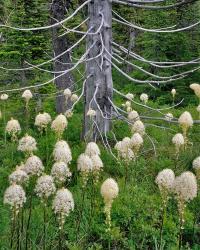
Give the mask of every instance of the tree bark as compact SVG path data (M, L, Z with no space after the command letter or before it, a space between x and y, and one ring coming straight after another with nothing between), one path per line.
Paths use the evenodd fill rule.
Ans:
M85 88L85 104L84 125L83 134L86 140L94 140L98 139L101 133L105 133L109 131L111 126L112 107L109 98L112 100L113 91L113 87L111 67L111 57L109 53L111 53L112 27L112 6L110 0L92 0L88 5L89 18L88 27L91 31L89 32L94 32L98 30L102 20L102 14L104 19L103 27L99 33L94 35L88 35L87 45L87 49L92 47L89 54L89 58L95 57L101 53L102 49L101 36L104 45L106 49L103 49L103 55L88 62L87 61L86 68L87 76L91 75L91 77L87 80ZM96 113L95 122L91 121L91 119L87 115L89 108L95 109Z
M53 0L51 4L51 22L52 24L56 22L56 20L60 21L64 19L65 17L66 11L70 6L71 2L69 1L57 0ZM66 35L61 37L59 37L59 33L60 27L56 27L52 28L52 36L53 46L54 56L56 56L62 53L68 49L69 47L69 43L68 39ZM70 88L72 91L73 81L73 76L71 72L69 72L60 77L56 79L55 80L55 84L58 90L63 90L66 88ZM72 66L70 65L71 61L69 53L65 53L65 54L58 58L54 63L54 71L63 71L68 69ZM64 96L59 96L59 93L56 99L56 109L57 113L64 113L67 109L65 100ZM55 77L59 75L60 74L56 72Z

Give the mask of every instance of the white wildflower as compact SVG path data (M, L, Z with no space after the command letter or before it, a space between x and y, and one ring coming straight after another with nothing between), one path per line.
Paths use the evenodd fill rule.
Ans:
M30 153L28 154L32 153L32 152L37 150L37 146L35 145L37 145L36 141L33 137L28 135L27 133L26 135L19 140L18 150L26 153Z
M87 117L88 116L91 118L95 116L96 116L96 111L90 108L87 113Z
M108 230L110 230L111 224L111 209L113 201L118 195L119 191L119 188L117 183L114 179L110 178L109 178L105 180L101 186L101 194L104 200L105 206L104 211L106 215L106 223L108 227Z
M200 84L194 84L196 83L192 84L191 83L190 87L194 92L197 97L200 98Z
M51 127L52 129L56 134L58 138L59 139L60 139L64 131L67 127L68 123L66 117L62 114L58 115L52 122Z
M179 176L175 178L174 187L174 191L177 196L177 199L181 201L182 202L186 202L194 199L197 195L197 181L195 176L192 172L188 171L186 171Z
M131 107L131 102L130 101L126 101L125 104L126 107Z
M173 97L174 100L176 93L176 89L173 88L171 91L171 93Z
M197 181L195 175L191 172L187 171L185 172L184 172L179 176L175 178L174 185L174 193L176 194L176 198L178 202L178 207L180 219L180 228L183 229L184 219L184 209L185 211L186 202L188 202L194 199L197 195Z
M148 101L148 95L144 93L143 92L140 96L140 99L145 105Z
M172 113L168 113L165 115L165 119L168 121L171 121L173 118L173 114Z
M192 164L195 171L198 179L200 178L200 156L194 159Z
M26 172L22 169L21 168L20 166L17 166L15 171L10 174L9 176L9 180L10 184L16 183L17 184L21 185L27 182L29 178Z
M129 100L133 100L134 96L132 93L128 93L127 95L126 93L126 98Z
M71 97L72 93L70 89L68 88L66 88L63 92L63 93L67 100L69 97Z
M116 149L118 153L118 157L123 159L124 160L128 162L135 159L135 155L132 149L130 148L132 147L131 140L129 137L125 137L123 140L117 143L116 142L115 149Z
M92 164L92 170L94 171L98 171L102 170L103 166L103 163L100 157L98 156L100 155L93 155L91 156Z
M68 216L69 216L70 212L74 210L74 201L72 193L67 189L63 188L61 189L59 189L56 193L55 198L54 198L52 207L56 215L57 214L58 214L59 222L59 229L62 229L65 221L65 217Z
M27 107L30 100L30 98L31 100L33 96L30 90L29 91L28 89L24 91L22 95L22 98L24 98L26 103L26 107Z
M129 112L128 115L128 120L131 122L135 122L136 120L140 120L140 118L138 112L134 110L133 110Z
M127 107L126 111L128 112L126 113L130 113L132 110L132 108L131 107Z
M137 121L133 124L131 129L132 133L138 133L143 136L145 132L145 127L142 121L139 120Z
M13 140L16 140L17 139L17 135L21 132L21 128L19 123L18 120L16 120L12 118L10 118L12 119L8 121L6 127L6 129L5 129L8 134L11 135Z
M1 94L0 98L2 101L7 100L9 96L7 94L3 93L4 94Z
M142 136L138 133L134 133L132 137L131 138L131 148L133 148L133 152L136 154L137 154L143 144L143 140Z
M70 148L67 142L63 140L59 141L55 144L55 145L53 153L54 159L54 160L58 162L58 161L62 161L66 163L70 163L72 159L71 149Z
M165 169L161 171L160 171L157 176L155 181L159 188L162 196L164 204L165 206L170 193L173 191L173 187L175 178L175 176L174 172L170 169Z
M51 117L48 113L44 112L45 113L40 113L36 116L35 121L35 127L36 125L39 129L40 130L46 129L48 125L51 121Z
M100 150L98 146L95 142L89 142L86 147L85 151L85 155L86 154L90 157L93 155L100 155Z
M77 163L77 167L78 171L82 172L86 172L87 173L93 170L92 169L93 166L91 158L87 155L83 153L78 157Z
M72 174L70 171L70 170L65 162L60 161L55 163L54 164L52 168L51 173L51 174L55 181L55 182L60 183L64 183L66 180L71 178Z
M182 129L185 140L186 143L187 141L187 132L189 128L193 126L193 120L191 114L189 112L185 111L186 112L182 113L178 120L178 122L180 126Z
M181 133L177 133L177 135L176 133L172 139L172 142L175 146L177 158L178 158L179 153L181 148L184 146L185 142L184 137Z
M73 112L71 110L67 110L65 113L65 115L67 118L71 118L73 116Z
M41 160L38 156L33 155L29 157L25 163L24 168L23 170L29 175L31 176L36 175L38 176L41 175L44 170L44 168L43 164Z
M12 185L7 188L4 194L4 204L6 204L10 205L13 210L16 216L19 212L19 209L23 207L23 205L26 201L26 196L24 191L22 187L21 186L14 183Z
M74 94L72 94L71 99L72 103L76 103L74 102L78 101L78 97L79 99L78 95Z
M79 172L80 170L81 174L83 183L83 187L85 187L87 183L89 175L89 174L92 170L93 166L93 163L90 157L87 155L83 153L78 157L77 164L77 168Z
M44 175L42 176L37 179L36 188L35 186L35 191L38 197L40 197L40 198L45 200L54 193L55 193L56 189L54 184L53 179L50 175Z

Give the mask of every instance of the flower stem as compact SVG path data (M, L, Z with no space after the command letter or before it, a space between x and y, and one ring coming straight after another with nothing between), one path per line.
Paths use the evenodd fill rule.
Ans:
M45 201L43 208L43 217L44 221L43 228L43 232L44 236L43 241L43 250L47 249L46 248L46 203Z
M76 228L77 233L76 234L76 240L78 240L79 233L80 229L80 225L83 211L84 206L85 192L85 188L83 188L82 191L82 198L81 205L80 214L78 218L77 225L77 230Z
M162 245L163 235L163 229L165 220L166 212L166 205L164 202L162 210L161 224L160 231L160 249L162 249Z
M28 246L29 232L31 218L32 212L32 205L33 193L32 191L30 198L30 203L29 212L27 224L26 231L26 238L25 245L25 249L28 250Z
M184 217L184 204L180 202L179 207L180 223L179 230L178 245L178 249L180 250L182 247L182 239L183 233Z
M15 227L16 221L15 208L14 208L12 212L13 213L12 218L11 230L11 234L10 237L11 235L10 242L10 249L13 249L13 243L15 235Z

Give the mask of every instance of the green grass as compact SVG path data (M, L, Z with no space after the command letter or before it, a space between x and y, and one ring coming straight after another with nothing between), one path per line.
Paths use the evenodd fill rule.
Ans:
M109 249L109 242L112 249L156 249L156 244L159 240L162 202L158 188L154 181L159 171L165 168L172 168L177 176L182 172L188 170L192 171L192 160L199 155L200 129L196 124L190 131L189 137L194 145L181 153L177 164L175 164L174 151L171 140L176 131L181 131L178 126L159 121L147 121L148 124L152 123L158 126L164 126L168 129L158 128L149 125L146 130L156 146L157 156L155 155L148 137L144 136L144 146L140 156L136 162L130 162L128 169L128 178L126 186L124 181L125 169L124 164L119 164L103 146L100 142L101 156L104 166L104 170L101 175L99 185L94 188L91 179L86 188L84 202L82 196L82 189L80 176L77 170L76 162L80 153L84 152L85 143L80 140L82 125L82 106L78 105L72 118L70 118L68 128L64 133L63 137L69 144L72 150L73 159L70 168L73 173L72 181L66 186L73 194L75 202L75 210L66 219L64 230L63 243L64 249L77 250L83 250L88 249L92 250ZM0 181L1 185L0 194L0 249L9 249L11 214L9 207L3 204L3 194L8 185L8 176L24 158L23 154L17 151L17 145L12 145L9 139L4 144L4 129L3 122L1 119ZM38 149L36 153L43 161L46 173L50 173L53 161L47 165L45 157L46 140L45 136L41 136L34 126L35 108L35 102L31 103L31 116L29 128L25 129L23 102L14 99L7 102L6 120L12 117L19 119L23 129L21 136L27 132L36 138L38 145ZM198 225L193 223L195 215L199 217L199 197L186 207L186 217L183 241L184 249L200 249L199 230ZM120 191L119 195L113 203L112 212L112 229L110 235L106 230L103 199L100 194L100 184L108 177L112 177L118 182ZM167 209L167 218L164 225L163 238L165 244L163 249L177 249L177 241L179 221L176 200L170 199ZM30 249L42 249L43 235L43 210L39 199L34 194L30 236L31 240ZM48 202L47 214L48 220L46 243L46 249L58 249L58 223L51 208L52 198ZM129 126L117 120L113 125L113 130L118 140L131 135ZM24 222L27 223L30 195L34 185L30 183L26 188L27 200L24 209ZM43 109L55 118L54 102L53 99L44 101ZM55 136L49 128L48 135L48 144L51 153L55 143ZM194 118L199 118L194 106L188 106L186 109L191 112ZM176 108L171 111L177 118L185 109ZM79 233L77 239L77 225L80 218L80 211L83 206ZM146 112L142 107L133 106L140 113ZM119 106L123 102L119 97L114 100ZM149 104L153 107L159 107L158 103L150 101ZM110 143L114 145L113 135L109 135ZM14 152L14 159L12 160L12 152ZM25 240L22 235L23 245Z

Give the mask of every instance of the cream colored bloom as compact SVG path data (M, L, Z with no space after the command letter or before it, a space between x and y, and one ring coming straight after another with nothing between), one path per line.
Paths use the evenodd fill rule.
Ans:
M182 113L178 120L178 122L180 126L182 129L185 140L186 142L186 137L188 129L193 126L193 120L191 114L189 112L185 111L186 112Z
M163 199L167 199L167 196L173 191L173 187L175 178L175 174L174 174L173 170L169 169L165 169L161 171L160 171L157 176L155 181L158 186L163 197Z
M132 145L131 140L129 137L125 137L123 140L116 143L115 148L116 149L118 153L118 157L128 162L135 159L135 155L132 149L131 150Z
M131 147L133 150L134 154L137 154L143 144L144 141L143 140L142 136L138 133L134 133L132 137L131 138Z
M103 163L100 157L98 156L100 155L93 155L91 156L92 164L92 171L98 171L102 170L103 166Z
M38 130L46 129L48 125L51 121L51 117L48 113L44 112L45 113L40 113L36 116L35 121L35 126L36 126L40 129Z
M200 98L200 84L194 84L196 83L192 84L191 83L190 87L194 92L197 97Z
M171 93L173 97L174 98L176 94L176 89L173 88L171 91Z
M53 121L51 125L52 130L56 133L59 139L60 139L60 138L62 135L64 131L67 127L68 123L66 117L62 114L61 114L57 116Z
M105 206L104 211L106 215L106 223L108 227L108 231L110 231L111 223L111 209L113 201L118 195L119 191L119 188L117 183L114 179L110 178L109 178L105 180L101 186L101 194L104 200Z
M68 88L66 88L63 93L66 98L69 99L67 98L71 97L72 93L70 89Z
M36 184L35 191L38 197L40 197L40 198L45 200L54 193L55 193L56 189L55 184L54 186L53 178L49 175L42 175L44 176L39 177Z
M181 133L177 133L177 135L176 133L172 139L172 142L175 146L176 153L176 157L178 160L180 150L182 149L185 144L185 140L183 135Z
M13 137L13 139L16 139L17 135L21 132L21 128L19 123L18 120L16 120L12 118L10 118L12 119L8 121L6 127L6 129L5 129L7 133Z
M173 118L173 114L172 113L168 113L165 115L165 119L168 121L171 121Z
M54 160L58 162L58 161L62 161L66 163L67 164L71 162L72 158L71 150L67 142L63 140L59 141L58 141L55 145L53 153L54 159Z
M139 121L136 121L133 125L131 129L132 133L138 133L143 136L145 133L145 127L142 121L138 120Z
M177 196L177 199L181 201L182 202L186 202L194 199L197 195L197 181L195 176L192 172L186 171L179 176L175 178L174 187L174 191Z
M96 115L96 111L90 108L87 113L87 116L91 117L95 117Z
M70 212L74 210L74 201L72 193L67 189L63 188L61 189L59 189L56 193L55 198L54 198L52 207L55 213L56 214L58 215L59 223L59 228L62 229L65 221L65 217L69 216Z
M33 96L31 91L27 89L27 90L24 91L22 95L23 99L24 98L26 102L29 102L30 100Z
M126 101L125 104L126 107L131 107L131 102L130 101Z
M113 201L118 195L119 191L119 188L117 183L113 178L109 178L105 180L101 186L101 194L104 199L105 203L109 202L109 203Z
M7 100L9 96L7 94L3 93L4 94L1 94L0 98L2 101Z
M4 204L6 204L10 205L12 209L14 209L15 214L17 215L19 211L19 209L23 207L23 206L26 201L26 196L24 191L22 187L21 186L14 183L12 185L7 188L4 194Z
M32 176L35 175L40 176L44 170L44 168L43 164L41 160L38 156L33 155L29 157L25 163L23 171L24 170L28 175Z
M132 108L131 107L127 107L126 111L128 112L126 113L130 113L132 110Z
M85 154L88 155L90 157L93 155L100 155L100 150L98 146L95 142L90 142L86 145Z
M72 94L71 99L72 103L75 103L78 99L79 98L78 95L74 94Z
M128 115L128 120L131 122L135 122L136 120L140 120L140 118L138 112L134 110L133 110L129 112Z
M144 102L145 105L148 101L148 95L144 93L143 92L140 96L140 100L143 102Z
M17 166L15 171L10 174L9 176L9 180L10 184L16 183L17 184L21 185L27 182L29 178L26 172L22 169L21 168L20 166Z
M91 158L87 155L83 153L84 154L80 154L80 156L78 158L77 163L77 167L78 171L82 172L86 172L87 173L91 171L92 171L93 166Z
M194 159L192 164L195 171L198 179L200 178L200 156Z
M179 133L175 134L176 135L172 138L172 142L175 146L179 147L183 146L185 142L184 143L184 138L182 134L180 133Z
M70 171L70 170L65 162L60 161L55 163L54 164L52 168L51 173L51 174L55 181L55 182L60 183L64 183L66 180L71 178L72 174Z
M134 96L132 93L128 93L127 95L126 93L126 98L129 100L133 100Z
M71 110L67 110L65 113L65 115L67 118L71 118L73 116L73 112Z
M37 145L36 141L33 137L28 135L27 133L26 135L19 140L18 150L26 153L32 153L32 152L37 150L37 146L35 145Z

